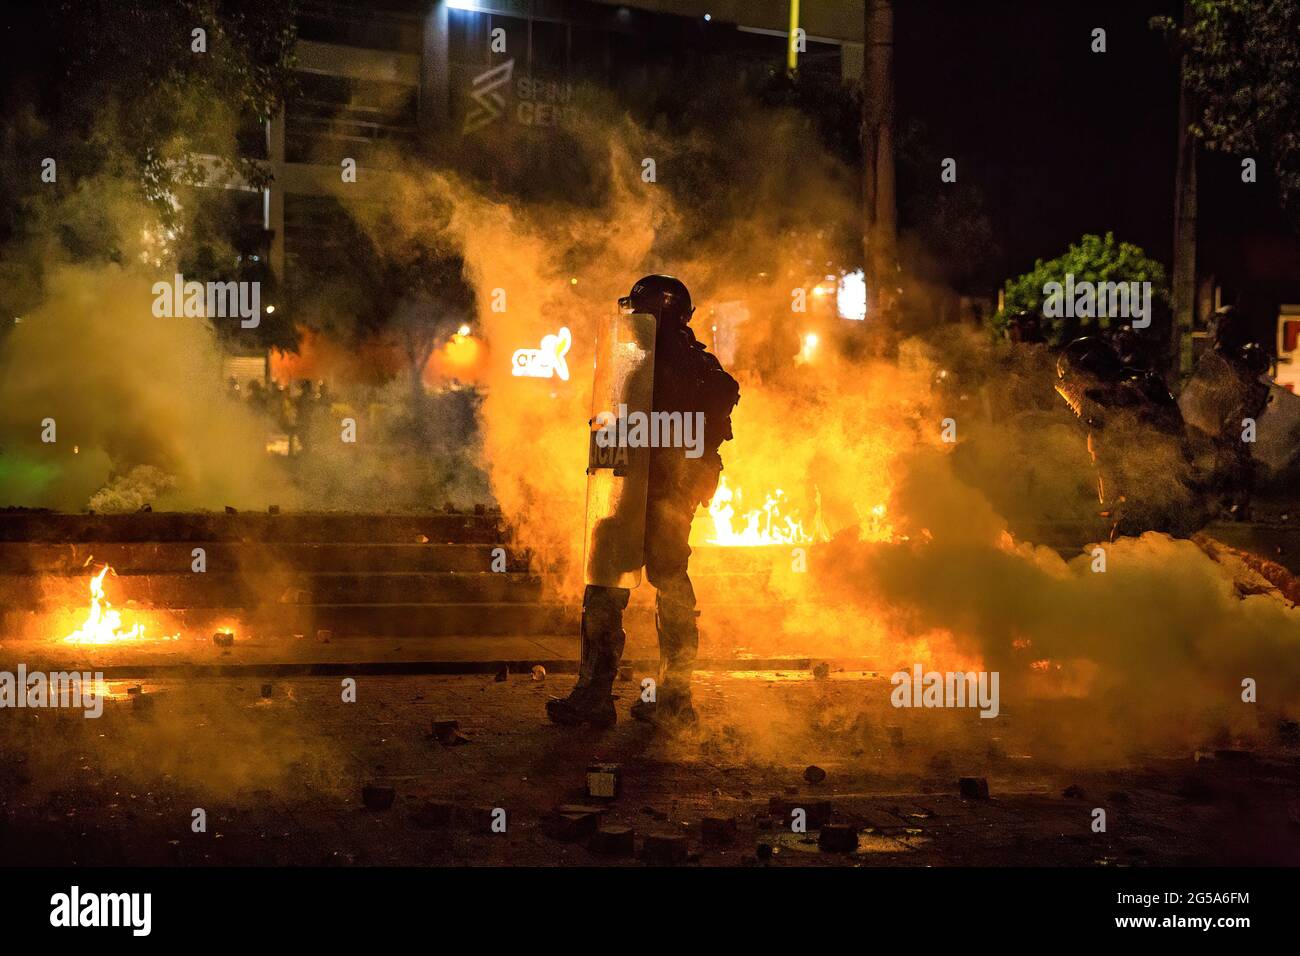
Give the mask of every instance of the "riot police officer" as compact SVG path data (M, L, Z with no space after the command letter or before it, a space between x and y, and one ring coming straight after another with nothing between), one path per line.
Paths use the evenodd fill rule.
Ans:
M730 413L739 399L739 385L695 337L689 325L694 312L689 290L678 278L654 274L640 279L619 305L634 312L652 314L657 320L653 382L653 412L704 413L703 454L692 459L680 446L650 449L644 544L646 578L656 590L656 624L660 653L660 670L653 700L637 699L632 708L632 717L653 722L689 723L695 720L689 685L698 647L696 597L688 572L690 526L697 507L712 499L722 467L718 447L731 437ZM624 646L623 613L631 596L627 588L588 585L584 592L579 679L569 697L547 701L547 715L558 724L608 726L616 721L611 689Z

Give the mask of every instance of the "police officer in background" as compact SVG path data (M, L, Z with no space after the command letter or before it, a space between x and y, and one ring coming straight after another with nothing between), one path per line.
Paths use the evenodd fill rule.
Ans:
M1237 520L1248 520L1256 470L1249 443L1243 439L1247 420L1257 420L1267 405L1269 392L1261 377L1268 369L1269 359L1261 344L1255 340L1245 316L1235 306L1225 306L1216 311L1213 346L1202 354L1179 400L1182 411L1194 439L1202 446L1212 448L1211 482L1222 509Z
M656 593L656 623L660 654L660 671L653 702L639 699L632 705L632 717L656 723L687 724L695 721L690 685L698 644L696 598L688 572L690 528L696 509L713 497L723 465L718 450L722 442L732 438L730 415L739 398L739 385L695 337L689 325L694 312L689 290L678 278L654 274L640 279L619 306L657 317L653 383L653 412L704 413L703 456L689 459L683 447L650 448L645 530L645 572ZM547 715L558 724L608 726L616 721L611 691L625 643L622 618L631 593L625 588L588 585L584 594L579 679L569 697L547 701Z

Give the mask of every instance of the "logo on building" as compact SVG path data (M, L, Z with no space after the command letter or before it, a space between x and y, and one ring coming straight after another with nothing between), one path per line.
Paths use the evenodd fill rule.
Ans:
M566 327L561 327L558 334L548 334L542 338L540 349L520 349L515 351L512 358L512 375L519 377L549 378L555 376L566 382L569 378L569 371L565 357L571 348L572 340L570 330Z
M474 77L469 95L474 105L465 117L463 133L470 133L489 125L504 114L505 106L505 98L501 89L511 83L515 59L510 59Z

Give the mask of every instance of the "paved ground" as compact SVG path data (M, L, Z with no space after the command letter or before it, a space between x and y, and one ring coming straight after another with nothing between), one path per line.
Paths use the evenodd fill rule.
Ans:
M807 672L704 673L697 692L702 724L696 733L668 739L626 720L605 734L557 729L541 721L545 697L567 691L573 677L411 676L361 676L355 704L342 702L340 677L271 679L270 698L261 697L265 678L200 678L144 683L152 705L136 705L124 682L113 682L103 718L90 721L70 711L0 710L0 864L471 864L577 865L638 863L594 854L583 842L562 842L548 835L545 819L559 803L593 803L584 792L585 768L595 760L623 766L622 796L607 804L606 821L645 834L682 834L696 865L878 865L1057 864L1112 866L1193 863L1299 863L1300 854L1300 748L1262 734L1247 754L1220 740L1218 753L1113 756L1070 769L1051 731L1084 722L1079 702L1045 702L983 722L973 712L911 711L904 723L888 705L889 682L878 676L841 672L819 682ZM800 835L769 810L772 797L816 814L819 801L830 801L836 819L860 828L860 849L849 856L818 851L816 829ZM700 822L708 815L736 817L739 835L731 848L705 845ZM360 789L368 781L395 788L396 800L388 811L365 810ZM432 718L457 718L467 742L449 747L428 736ZM958 777L986 776L992 799L961 799ZM474 816L474 807L505 809L506 833L491 833ZM828 778L816 786L803 779L807 764L823 767ZM436 801L456 804L456 818L444 827ZM207 833L192 832L193 809L206 811ZM1093 833L1094 810L1106 810L1106 833ZM624 715L635 684L618 684Z

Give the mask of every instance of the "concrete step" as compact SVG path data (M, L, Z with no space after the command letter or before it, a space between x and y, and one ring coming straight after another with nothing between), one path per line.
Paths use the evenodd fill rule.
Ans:
M156 608L253 607L276 604L309 605L354 604L463 604L536 603L559 591L558 583L540 575L525 573L389 572L301 573L272 570L264 573L244 574L215 573L111 574L104 583L107 598L113 605ZM39 611L77 607L89 602L89 573L74 574L0 574L0 606ZM702 604L744 596L752 601L767 596L767 574L696 574L695 590ZM643 587L634 592L633 604L652 602L654 589Z
M179 632L189 638L207 638L218 628L231 627L239 634L313 637L321 629L339 638L358 636L387 637L467 635L498 636L510 635L579 634L581 613L579 604L541 603L447 604L326 604L310 606L268 605L257 607L193 607L181 609L133 609L114 606L123 612L124 624L144 623L152 636ZM54 639L79 627L84 616L77 607L55 614L11 607L0 611L0 639ZM715 604L701 608L700 629L715 629L743 637L753 633L753 621L759 619L776 634L787 613L783 606L768 604ZM629 633L646 634L654 631L654 607L649 604L633 604L625 613L625 626Z
M508 572L545 571L531 566L530 553L507 542L503 534L501 541L476 543L376 543L356 542L270 543L205 540L181 541L88 541L68 543L0 541L0 574L89 574L108 562L119 575L140 574L191 573L195 548L203 548L208 573L285 571L314 572L491 572L498 547L504 550L505 568ZM692 575L716 573L756 573L789 566L791 548L781 547L752 548L701 546L693 549L690 564Z
M191 573L195 548L203 548L208 573L241 571L249 573L290 569L305 572L478 572L491 570L497 547L505 549L505 570L518 573L529 569L529 553L502 542L477 544L272 543L213 541L173 542L100 542L69 544L0 542L0 574L87 574L108 562L120 575L154 573Z
M437 513L421 515L364 515L337 513L291 513L287 514L158 512L112 515L64 514L45 512L0 512L0 541L66 543L111 542L195 542L229 541L315 543L415 543L420 535L435 543L485 543L501 541L505 536L500 513Z

